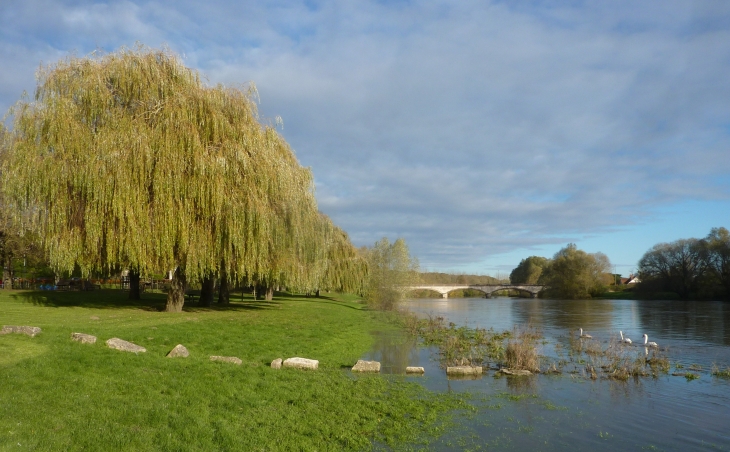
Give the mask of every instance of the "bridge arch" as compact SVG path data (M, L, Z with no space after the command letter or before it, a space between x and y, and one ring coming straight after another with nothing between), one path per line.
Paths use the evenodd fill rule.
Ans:
M442 298L448 298L448 293L455 290L464 289L473 289L478 290L484 293L486 298L490 298L493 293L502 290L517 290L521 292L528 293L534 298L537 298L539 292L543 290L546 286L542 285L508 284L478 285L418 285L408 286L407 288L411 290L422 289L430 290L441 294Z

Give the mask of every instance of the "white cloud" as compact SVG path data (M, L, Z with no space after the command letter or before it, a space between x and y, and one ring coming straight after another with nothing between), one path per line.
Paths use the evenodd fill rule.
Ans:
M728 199L730 128L730 8L726 2L622 2L610 5L550 2L423 2L392 5L366 1L316 3L282 2L271 8L257 2L128 2L62 5L35 1L30 7L2 7L0 58L15 64L0 77L0 106L6 107L18 97L14 94L37 65L37 56L57 58L60 50L90 51L101 44L107 51L138 40L154 46L166 42L214 83L238 84L253 80L260 90L262 115L284 117L284 133L303 163L313 168L321 208L349 232L356 244L370 244L383 235L404 235L414 252L433 268L480 261L486 255L564 241L567 235L581 236L643 221L658 206L687 199Z

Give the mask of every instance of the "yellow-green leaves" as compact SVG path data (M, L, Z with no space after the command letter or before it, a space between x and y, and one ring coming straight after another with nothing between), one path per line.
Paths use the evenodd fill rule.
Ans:
M35 102L20 101L14 110L12 130L7 138L9 153L3 164L3 187L19 219L24 214L30 221L27 226L40 232L54 268L68 272L78 264L84 273L105 272L122 264L145 274L180 267L189 282L223 271L233 280L268 281L295 287L317 287L322 275L315 264L328 253L314 196L312 172L300 165L289 146L273 128L262 125L258 119L253 86L245 90L202 84L198 73L182 65L178 58L168 52L141 47L83 58L72 57L39 70Z
M369 271L365 296L369 304L380 309L393 309L396 303L402 299L410 286L419 282L419 265L417 259L411 257L405 240L400 238L391 244L386 237L376 242L373 248L367 250L368 267Z

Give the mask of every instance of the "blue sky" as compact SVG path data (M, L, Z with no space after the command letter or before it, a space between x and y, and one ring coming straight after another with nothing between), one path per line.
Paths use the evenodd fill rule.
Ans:
M550 256L571 241L587 251L606 253L619 273L629 274L645 251L658 242L706 235L711 228L730 224L730 1L712 1L459 1L248 2L244 1L28 1L0 3L0 111L6 111L25 91L34 92L34 70L72 54L83 56L95 50L111 51L140 42L153 47L168 46L213 84L240 85L253 81L258 89L263 120L283 117L283 133L302 163L314 171L320 208L349 233L356 245L370 245L382 237L404 237L424 269L506 275L524 256Z

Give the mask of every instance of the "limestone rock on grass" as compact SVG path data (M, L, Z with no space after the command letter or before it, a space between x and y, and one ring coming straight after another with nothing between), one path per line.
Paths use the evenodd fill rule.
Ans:
M457 376L476 375L481 375L483 370L481 366L456 366L452 367L447 367L447 375Z
M381 363L376 361L372 361L358 360L355 366L352 367L352 372L380 372L381 367Z
M226 362L235 364L240 365L242 364L242 360L236 357L220 356L210 356L210 360L213 361Z
M42 331L40 327L24 326L18 326L4 325L2 329L0 330L0 334L9 334L13 333L20 334L25 334L31 337L34 337Z
M307 369L316 370L318 367L319 361L305 358L296 357L286 359L283 363L283 367L289 367L303 369Z
M97 337L95 336L83 333L73 332L75 333L71 333L71 336L72 340L79 342L83 344L95 344Z
M146 352L146 349L133 343L117 338L112 338L106 341L106 345L110 348L123 351L131 352L135 353Z
M426 372L425 371L424 367L416 367L408 366L410 367L406 367L406 373L409 374L423 374Z
M189 356L189 352L186 347L185 348L182 344L178 344L165 356L170 358L179 357L186 358Z
M271 368L276 369L280 369L282 366L282 358L277 358L271 362Z

